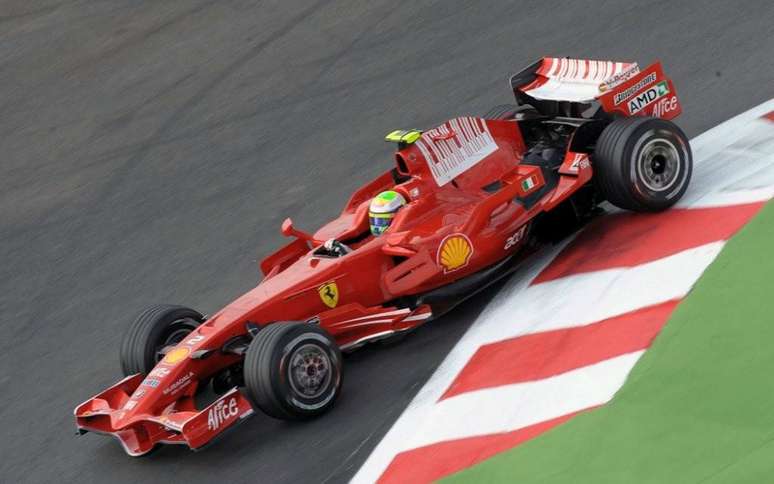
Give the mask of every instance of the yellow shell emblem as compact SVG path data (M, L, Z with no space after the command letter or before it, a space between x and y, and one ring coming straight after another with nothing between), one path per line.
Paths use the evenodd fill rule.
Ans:
M163 360L164 363L171 364L175 364L181 361L187 357L190 351L187 347L181 347L172 350L168 352Z
M469 239L464 234L453 234L445 238L440 245L438 252L438 264L444 268L444 272L450 272L465 267L468 263L473 252L473 248Z
M318 293L323 303L330 308L334 308L337 306L339 299L339 291L336 282L330 282L325 284L324 284L318 288Z

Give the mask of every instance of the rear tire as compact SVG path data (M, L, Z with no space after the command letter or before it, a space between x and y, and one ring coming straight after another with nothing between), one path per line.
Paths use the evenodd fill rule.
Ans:
M120 351L120 361L123 374L127 376L139 373L147 375L163 356L160 351L165 347L175 345L181 341L204 321L204 317L198 312L192 309L180 306L168 305L156 305L148 308L138 315L128 329L123 338Z
M285 420L304 420L316 417L326 412L332 407L340 392L342 381L342 359L340 350L332 338L322 328L306 323L287 323L272 323L259 331L249 346L244 362L244 378L247 395L253 406L272 417Z
M675 204L687 190L692 172L692 154L688 139L679 127L669 121L656 118L634 117L616 119L605 128L598 139L592 159L596 184L602 196L619 208L642 212L655 212L664 210Z

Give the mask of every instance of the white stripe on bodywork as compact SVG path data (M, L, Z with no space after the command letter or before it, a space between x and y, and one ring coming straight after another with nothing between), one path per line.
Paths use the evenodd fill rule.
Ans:
M588 73L588 66L587 68L589 61L587 60L581 60L579 61L580 65L579 75L578 77L582 79L587 79Z
M481 161L489 155L497 150L497 145L493 138L485 121L474 118L457 118L448 121L449 128L445 124L423 133L421 137L415 144L422 154L432 175L438 186L443 186ZM445 136L452 135L449 139L438 139L439 136Z
M591 73L589 77L594 81L598 80L597 79L597 69L599 69L599 63L596 61L589 61L589 63L591 67Z
M387 316L397 315L402 314L408 313L411 311L408 309L401 309L397 310L391 311L386 312L376 313L369 315L351 319L341 321L336 323L337 324L365 320L375 318L383 318Z
M555 58L551 58L551 67L548 71L548 75L551 76L556 75L559 69L559 64L560 66L559 60Z
M403 319L402 321L412 321L423 320L428 318L432 316L432 314L430 313L424 313L422 314L418 314L409 316Z

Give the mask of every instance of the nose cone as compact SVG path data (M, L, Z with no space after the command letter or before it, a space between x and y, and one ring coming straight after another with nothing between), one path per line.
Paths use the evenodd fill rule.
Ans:
M187 359L176 366L171 366L162 361L145 377L131 394L129 398L114 415L116 427L128 425L138 419L145 418L149 416L159 416L162 410L185 395L192 395L197 381L196 375Z

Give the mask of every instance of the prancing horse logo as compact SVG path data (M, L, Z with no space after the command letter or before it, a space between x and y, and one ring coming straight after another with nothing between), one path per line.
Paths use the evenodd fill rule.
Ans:
M336 282L330 282L323 285L318 288L318 293L323 303L327 306L331 308L335 308L337 306L339 298L339 291Z

